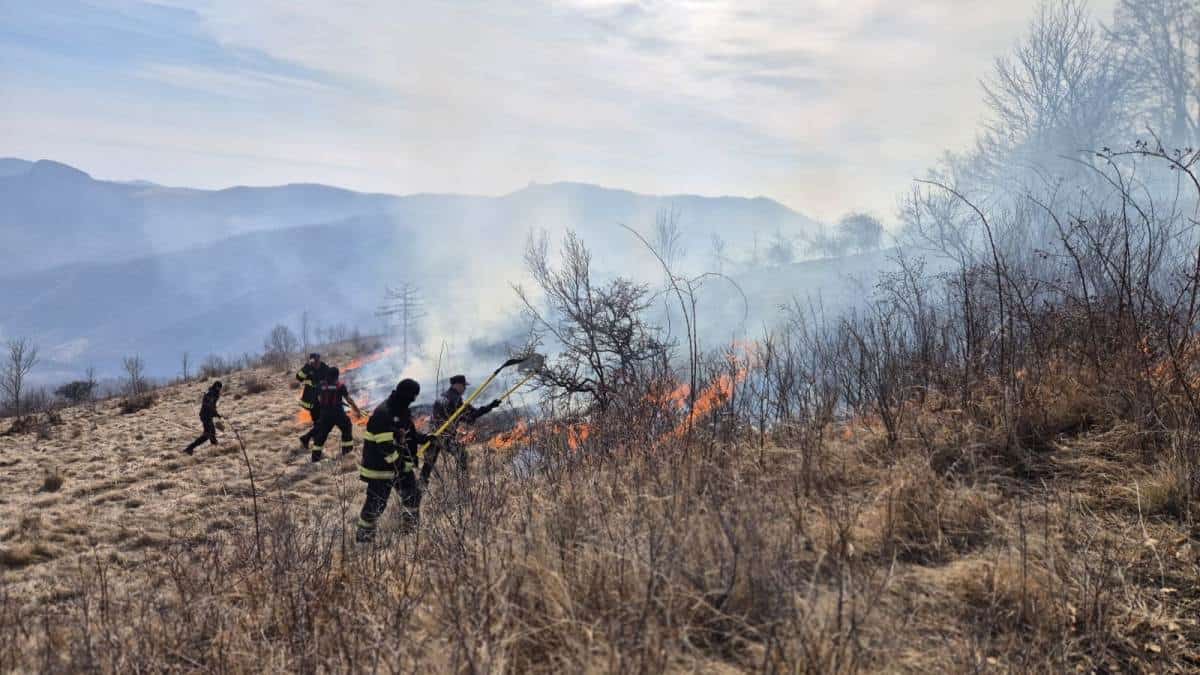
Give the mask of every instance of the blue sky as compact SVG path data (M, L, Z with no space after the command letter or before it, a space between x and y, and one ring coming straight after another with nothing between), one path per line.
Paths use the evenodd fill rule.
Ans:
M0 156L59 159L102 177L201 187L319 181L367 191L505 193L535 181L575 180L656 193L767 195L818 218L832 219L851 209L869 209L890 221L897 195L946 149L966 147L983 115L978 82L994 60L1017 42L1037 1L913 0L826 0L783 2L628 2L615 0L410 2L363 0L91 0L0 0ZM1108 17L1112 0L1092 3L1098 16Z

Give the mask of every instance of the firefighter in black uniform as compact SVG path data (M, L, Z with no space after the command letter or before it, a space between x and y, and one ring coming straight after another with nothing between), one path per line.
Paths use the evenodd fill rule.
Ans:
M342 403L348 403L357 416L361 417L362 413L349 394L345 384L339 381L339 368L330 367L325 370L325 379L317 388L317 406L320 410L320 417L312 433L314 448L311 454L311 462L318 462L322 459L324 444L335 425L340 431L342 455L350 453L353 449L352 425Z
M370 542L374 537L379 519L386 508L391 491L396 490L402 503L401 526L404 532L414 531L418 522L421 496L415 473L418 446L436 438L416 431L409 407L419 394L421 386L413 379L403 379L396 387L387 400L374 410L367 424L362 460L359 467L360 479L367 483L366 496L357 525L356 542Z
M183 450L186 454L192 455L195 449L206 441L213 445L217 445L216 429L213 419L221 416L217 410L217 405L222 389L221 381L215 381L209 388L203 397L199 415L203 428L203 433Z
M306 364L296 373L295 377L303 385L299 405L309 413L312 424L309 431L299 438L305 450L309 447L309 442L316 429L321 408L317 404L317 388L324 380L325 372L328 368L318 353L310 353Z
M501 401L497 399L485 406L478 408L468 405L452 426L444 431L439 437L426 451L425 460L421 469L421 481L427 483L437 461L440 451L445 451L455 457L460 470L465 473L468 467L469 457L465 446L458 440L455 432L459 423L470 423L493 410L500 405ZM465 375L458 374L450 378L450 387L434 402L432 410L432 428L437 429L463 405L463 395L468 385Z

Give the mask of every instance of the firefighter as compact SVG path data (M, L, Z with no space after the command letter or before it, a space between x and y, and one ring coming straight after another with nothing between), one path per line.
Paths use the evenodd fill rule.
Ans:
M469 458L466 448L457 438L455 432L459 422L470 423L490 412L500 405L501 401L497 399L485 406L478 408L468 405L452 426L444 431L440 436L438 442L433 443L426 451L425 461L421 469L421 481L426 485L438 459L439 451L444 450L454 456L460 470L466 473L468 466ZM468 385L465 375L459 374L450 378L450 387L433 403L432 416L432 428L437 429L463 405L463 395Z
M199 414L203 429L203 433L183 450L186 454L192 455L195 449L206 441L217 446L216 428L213 419L221 417L217 409L217 405L222 389L221 381L215 381L209 388L203 397Z
M339 381L340 371L335 367L329 367L324 371L325 379L317 388L317 407L320 411L319 422L315 425L312 435L314 446L311 455L311 462L319 462L323 456L323 447L333 428L336 427L340 430L342 455L349 454L353 449L352 424L344 408L344 403L348 403L357 416L361 417L362 413L349 394L345 384Z
M364 438L362 460L359 467L360 479L366 482L366 497L357 525L356 542L369 542L373 540L379 519L385 510L392 490L397 490L402 506L401 525L403 532L412 532L418 524L421 495L415 473L418 446L436 438L417 431L409 407L420 393L420 385L412 379L403 379L386 400L375 409L368 421Z
M320 411L317 401L317 388L324 380L324 375L328 367L321 359L320 353L310 353L306 364L296 373L295 377L303 385L299 405L309 413L312 425L309 431L301 436L300 440L304 448L308 449L310 440L316 429Z

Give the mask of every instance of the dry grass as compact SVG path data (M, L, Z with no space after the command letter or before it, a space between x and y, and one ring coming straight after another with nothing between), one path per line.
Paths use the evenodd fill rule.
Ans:
M931 401L911 414L896 449L882 448L883 431L869 418L825 434L831 441L809 448L742 449L698 438L689 446L598 430L579 453L546 442L542 463L521 480L509 459L477 450L470 483L447 473L430 485L418 537L400 536L391 505L378 545L364 548L351 543L363 492L350 459L312 467L295 448L295 392L287 378L257 372L231 374L240 391L256 377L270 388L222 411L242 432L259 489L260 535L256 537L250 487L239 450L229 436L187 458L178 450L200 431L194 417L204 382L163 389L155 407L120 416L114 402L63 411L65 425L91 431L42 441L29 434L0 438L0 474L10 488L0 499L0 643L0 670L62 670L283 671L721 672L755 670L820 673L1104 670L1182 672L1200 667L1196 549L1176 497L1179 473L1164 456L1147 462L1134 431L1107 424L1098 412L1085 426L1067 424L1088 415L1066 403L1037 423L1039 479L1022 481L999 447L985 410L964 414ZM62 463L63 490L44 492L45 469L28 454L31 445Z

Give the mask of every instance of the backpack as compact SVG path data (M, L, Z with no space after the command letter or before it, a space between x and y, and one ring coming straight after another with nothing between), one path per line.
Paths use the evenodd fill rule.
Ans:
M325 409L336 409L341 407L341 394L343 386L341 383L329 383L327 382L320 385L318 391L318 404Z

